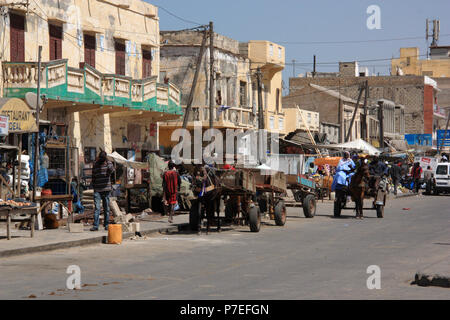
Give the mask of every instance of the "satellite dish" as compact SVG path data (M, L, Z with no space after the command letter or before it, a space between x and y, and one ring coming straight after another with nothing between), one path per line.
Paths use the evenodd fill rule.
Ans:
M36 94L32 92L29 92L25 94L25 100L28 105L31 109L36 110L37 96ZM43 102L41 98L39 98L39 110L42 110Z

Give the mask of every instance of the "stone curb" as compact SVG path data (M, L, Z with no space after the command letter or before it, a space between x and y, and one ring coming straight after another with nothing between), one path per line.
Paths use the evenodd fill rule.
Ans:
M0 258L21 255L33 253L51 251L61 249L91 245L96 244L107 243L107 236L99 236L96 237L78 240L62 242L54 243L38 246L22 248L17 249L0 251ZM178 231L185 230L189 225L188 223L183 223L179 224L175 224L172 226L160 228L144 230L140 231L141 236L161 233L175 232ZM125 239L132 237L136 234L132 232L127 232L122 234L122 238Z
M446 288L450 288L450 276L445 276L437 274L428 274L420 272L415 273L415 279L413 283L411 284L416 284L416 285L425 287L430 286L434 286Z
M402 194L395 196L394 195L394 199L399 198L409 197L419 195L418 193L405 193L407 194Z

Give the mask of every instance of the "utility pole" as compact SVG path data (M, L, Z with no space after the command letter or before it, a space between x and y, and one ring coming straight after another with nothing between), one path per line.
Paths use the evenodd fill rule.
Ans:
M378 113L379 126L380 130L380 135L379 139L380 147L382 150L384 147L384 134L383 121L384 117L383 112L383 102L381 101L377 104L379 104Z
M313 58L313 70L312 74L313 78L315 78L316 72L316 55L314 55Z
M259 66L257 69L257 79L258 99L258 115L259 113L258 122L258 129L264 129L264 114L263 110L262 93L262 86L261 71Z
M365 83L365 88L364 107L363 126L363 139L367 141L368 143L369 138L367 121L367 117L368 113L367 106L369 95L369 89L368 80L366 80Z
M42 46L38 46L38 68L37 87L37 91L36 114L36 122L37 130L35 144L34 157L33 180L33 201L36 202L36 198L37 176L39 153L39 126L40 104L40 92L41 70L41 60Z
M198 80L198 76L200 71L202 59L204 54L204 52L206 45L206 39L208 35L207 29L206 28L203 32L203 37L201 46L199 54L197 58L196 68L192 85L185 112L184 118L183 121L183 129L185 129L186 128L189 117L190 110L193 102L194 94L196 86Z
M450 119L450 109L447 110L448 115L447 120L446 127L441 144L439 151L439 155L441 155L443 147L444 147L445 140L446 138L449 125Z
M364 86L360 85L359 89L359 93L357 101L353 115L351 121L349 128L349 129L346 136L345 141L346 142L348 141L351 134L352 129L355 118L358 111L359 103L362 95L363 89L364 91Z
M296 72L295 68L295 64L296 60L294 59L292 60L293 66L293 77L295 77Z
M213 127L214 117L213 119L215 102L214 87L214 45L213 38L214 40L213 22L209 23L210 46L210 99L210 113L209 111L210 119L210 128L214 128Z

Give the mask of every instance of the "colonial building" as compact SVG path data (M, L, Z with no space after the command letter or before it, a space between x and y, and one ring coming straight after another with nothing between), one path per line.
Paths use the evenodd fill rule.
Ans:
M258 97L256 75L256 69L260 66L262 85L262 102L264 113L264 126L269 131L285 132L285 122L281 104L281 72L284 66L284 48L268 41L250 41L246 43L242 43L214 32L214 94L213 127L224 131L228 129L258 129ZM181 88L182 93L181 104L185 110L191 89L196 68L196 63L200 50L203 37L203 31L162 31L160 55L161 59L161 70L160 78L168 79ZM204 131L210 127L210 53L208 39L201 64L198 79L193 98L192 107L188 117L187 128L192 130L195 125L201 125ZM179 142L170 140L174 130L181 127L183 119L161 123L160 129L160 141L165 154L169 154L173 146Z
M38 75L38 47L42 45L41 94L45 96L46 103L40 117L53 123L66 125L68 129L65 133L70 139L70 145L78 150L81 161L91 162L100 149L110 152L114 149L126 157L134 156L138 160L143 159L147 152L159 150L157 122L179 118L182 114L180 103L181 92L172 82L162 83L159 78L159 51L160 43L158 11L156 7L146 2L138 0L98 0L32 1L26 7L23 1L1 0L0 5L7 11L6 19L1 21L0 38L5 40L1 49L1 84L2 96L24 99L26 92L36 92Z

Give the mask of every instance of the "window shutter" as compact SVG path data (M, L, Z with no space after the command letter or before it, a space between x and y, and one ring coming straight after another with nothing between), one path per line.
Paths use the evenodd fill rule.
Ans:
M25 17L23 16L11 13L10 16L10 60L14 62L21 62L25 61Z
M152 55L150 50L142 50L143 62L143 66L142 77L145 78L150 77L151 75L151 69Z
M91 66L95 68L95 59L96 45L96 41L95 36L94 36L86 34L84 36L84 50L85 56L84 61Z
M125 45L126 44L115 41L116 63L116 74L121 75L125 75Z
M62 59L62 27L60 26L53 25L49 24L50 47L50 60L55 60Z

